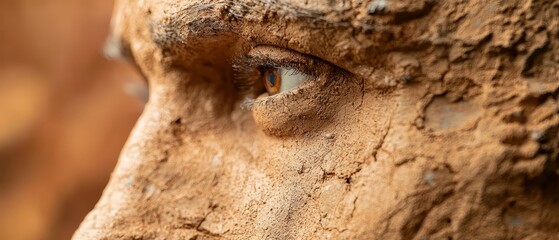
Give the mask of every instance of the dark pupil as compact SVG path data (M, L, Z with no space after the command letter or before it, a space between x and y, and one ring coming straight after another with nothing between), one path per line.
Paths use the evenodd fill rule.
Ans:
M268 74L268 81L271 86L275 86L276 80L275 74L271 71L269 71Z

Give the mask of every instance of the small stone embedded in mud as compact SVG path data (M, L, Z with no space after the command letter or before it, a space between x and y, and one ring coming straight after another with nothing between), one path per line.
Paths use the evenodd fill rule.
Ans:
M393 68L393 74L398 78L405 83L408 83L422 74L421 69L421 65L418 59L414 56L402 53L397 52L393 53L389 56L389 60Z
M402 78L403 82L404 80L404 83L409 83L411 82L413 78L409 75L405 74L407 75L403 75Z
M530 134L530 138L535 141L539 141L542 140L543 136L543 133L539 131L535 131Z
M381 12L386 8L387 4L387 0L375 0L368 5L367 10L370 15Z
M325 135L324 133L324 138L328 140L333 140L334 139L334 135L331 133L326 133Z
M425 173L424 179L427 184L432 185L434 184L435 173L431 170L430 170Z

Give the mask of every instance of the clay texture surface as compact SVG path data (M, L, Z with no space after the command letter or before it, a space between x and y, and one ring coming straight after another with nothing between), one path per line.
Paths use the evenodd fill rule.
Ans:
M556 239L559 235L558 99L559 95L559 1L410 0L336 1L255 0L227 1L145 0L141 1L119 0L116 6L110 41L115 54L133 60L150 83L150 99L125 148L101 200L74 235L75 239ZM294 91L248 101L235 85L238 59L252 52L268 56L282 56L286 59L309 59L299 65L317 77Z

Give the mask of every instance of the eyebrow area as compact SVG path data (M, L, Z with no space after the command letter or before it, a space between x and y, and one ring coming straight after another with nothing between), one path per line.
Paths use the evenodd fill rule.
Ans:
M271 25L276 25L295 24L312 29L321 28L351 28L351 19L337 18L334 22L327 15L331 16L339 11L339 9L333 8L312 9L305 5L297 4L295 0L262 0L258 1L236 0L224 0L203 3L188 1L179 10L167 11L162 17L154 19L150 24L152 28L154 41L159 44L166 45L177 43L184 43L188 37L214 35L223 32L236 32L240 28L266 24Z

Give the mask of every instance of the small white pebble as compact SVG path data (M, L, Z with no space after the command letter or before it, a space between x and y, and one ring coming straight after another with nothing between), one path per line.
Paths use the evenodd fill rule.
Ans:
M541 140L542 136L543 138L543 133L539 131L535 131L530 134L531 139L537 141Z
M429 185L433 185L434 181L435 173L432 171L427 171L429 172L426 172L424 177L425 183L426 181Z
M368 5L368 9L367 9L369 14L374 14L374 13L383 11L386 8L387 4L387 0L375 0Z

